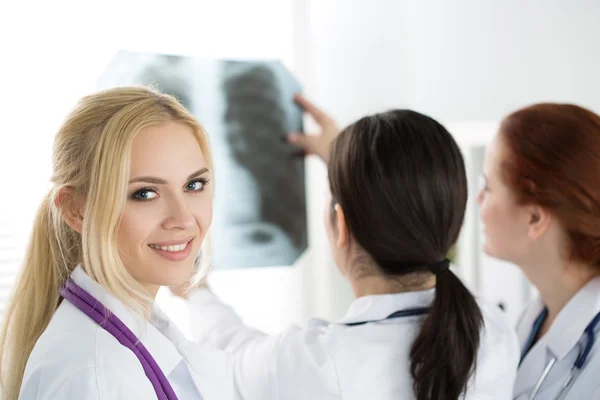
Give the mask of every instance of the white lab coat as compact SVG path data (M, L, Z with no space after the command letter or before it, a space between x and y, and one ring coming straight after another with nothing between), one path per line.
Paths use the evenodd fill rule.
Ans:
M514 391L514 399L528 399L551 358L556 357L556 361L539 390L536 399L553 400L565 382L579 352L580 346L585 345L584 330L593 318L600 310L600 277L597 277L584 286L568 303L561 311L546 334L530 349L518 370ZM574 382L565 399L587 400L600 399L600 346L597 340L581 373ZM525 310L517 326L517 331L522 349L530 334L534 322L544 308L543 301L539 297ZM600 330L598 325L596 329L596 339Z
M269 336L245 326L231 308L221 303L215 295L206 289L198 289L191 294L187 303L194 338L202 342L209 343L233 353L236 390L241 400L267 400L271 399L300 400L363 400L367 399L388 400L406 400L414 398L409 356L411 346L419 330L423 316L398 318L382 322L350 327L342 324L353 322L382 319L399 310L430 305L434 295L434 290L362 297L354 301L343 319L334 324L314 319L307 328L292 327L277 336ZM478 355L476 375L470 381L466 400L510 400L519 357L517 336L498 308L482 304L485 326Z
M156 394L139 361L132 351L120 344L116 339L68 301L63 300L46 329L37 342L29 358L24 375L20 396L21 400L38 400L109 399L113 400L156 399ZM168 379L179 399L192 400L229 400L234 398L231 358L222 351L187 341L164 314L155 306L152 312L151 323L138 317L85 273L80 266L71 275L75 282L102 303L124 323L143 343Z

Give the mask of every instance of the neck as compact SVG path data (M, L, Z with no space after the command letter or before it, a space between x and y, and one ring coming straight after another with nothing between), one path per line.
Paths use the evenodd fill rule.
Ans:
M596 268L585 265L572 262L556 262L543 264L537 263L537 268L523 268L527 276L539 292L542 299L548 310L548 316L544 325L544 332L548 329L561 311L576 294L576 293L599 273ZM544 265L544 268L539 268L540 265Z
M153 300L156 300L156 297L158 292L160 288L160 286L158 285L146 283L142 283L143 288L146 290Z
M431 289L435 287L436 281L435 275L428 272L418 272L394 277L378 275L363 276L350 279L350 283L356 298L371 295L390 294L417 291L421 291Z

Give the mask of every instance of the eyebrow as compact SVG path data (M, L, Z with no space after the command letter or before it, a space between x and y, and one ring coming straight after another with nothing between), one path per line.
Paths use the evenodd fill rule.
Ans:
M131 180L130 181L129 183L143 182L147 183L156 184L167 184L169 183L165 180L161 178L154 177L148 176L141 176L143 177L138 177ZM188 176L187 180L190 180L203 174L209 171L208 170L207 168L201 168L201 169L195 172Z

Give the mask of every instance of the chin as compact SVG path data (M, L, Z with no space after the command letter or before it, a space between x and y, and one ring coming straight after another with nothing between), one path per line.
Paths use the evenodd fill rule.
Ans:
M496 259L502 261L506 261L510 262L509 257L506 257L507 254L504 252L500 252L495 249L491 245L486 242L485 241L482 247L484 253L488 256Z
M169 269L165 269L159 272L159 273L156 277L157 284L164 286L174 286L179 285L189 280L194 270L193 264L186 264L179 267Z
M485 254L492 257L497 257L494 251L493 252L493 247L489 244L487 240L485 240L482 246L482 249Z

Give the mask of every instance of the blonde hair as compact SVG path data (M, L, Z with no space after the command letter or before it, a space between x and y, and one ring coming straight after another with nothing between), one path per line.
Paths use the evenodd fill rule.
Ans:
M144 87L122 87L102 91L82 98L67 118L55 138L53 154L53 188L44 200L37 214L26 257L5 316L0 338L0 381L2 385L2 400L17 400L27 361L36 342L48 325L61 300L59 289L77 265L81 263L86 273L136 312L146 316L152 299L137 281L128 273L119 256L116 239L121 216L125 206L130 168L130 153L133 140L138 132L148 126L160 125L171 121L186 124L196 136L210 171L213 170L208 141L204 129L196 120L175 98ZM82 234L75 232L64 221L55 203L58 194L64 188L70 188L74 197L85 202Z

